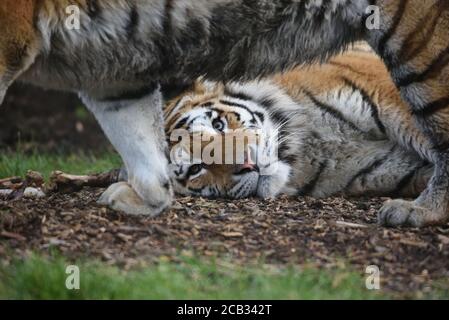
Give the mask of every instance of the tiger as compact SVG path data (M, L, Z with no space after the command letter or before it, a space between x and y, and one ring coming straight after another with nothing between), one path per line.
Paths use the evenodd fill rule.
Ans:
M449 65L448 0L173 0L1 0L0 9L0 104L12 82L20 81L55 89L77 92L99 123L124 162L128 172L128 182L111 186L100 198L100 202L131 214L158 215L171 206L174 194L170 181L162 109L165 86L173 96L200 76L217 81L249 80L287 70L305 63L321 62L340 52L356 41L366 41L383 59L394 82L412 113L418 127L431 141L429 149L435 166L434 174L427 187L415 201L394 200L387 202L380 212L381 220L387 226L424 226L444 223L448 217L449 191L449 119L447 115L449 85L448 76ZM416 132L403 127L401 133L403 140L415 145Z
M430 142L418 129L407 106L393 82L382 60L364 44L360 43L348 51L331 59L326 63L302 67L258 81L224 84L200 79L190 88L166 104L164 109L166 134L171 152L170 173L176 193L185 196L237 199L255 197L265 199L274 198L281 194L319 198L334 196L357 197L415 197L424 190L433 173L432 154L428 152ZM196 139L202 150L214 143L213 137L219 137L220 147L225 148L226 137L245 136L249 131L265 137L242 146L239 152L253 153L253 159L242 156L240 163L234 156L231 162L203 163L202 153L195 154L192 149L192 141ZM413 130L416 134L415 141L404 140L401 129ZM178 139L184 131L188 134L189 139L185 141ZM269 155L272 149L277 149L277 154ZM185 150L180 159L174 157ZM268 138L278 132L275 139Z

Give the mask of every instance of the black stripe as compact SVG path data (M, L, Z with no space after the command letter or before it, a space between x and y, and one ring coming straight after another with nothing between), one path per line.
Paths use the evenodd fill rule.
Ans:
M264 108L267 109L272 109L275 104L275 100L272 98L266 97L261 100L257 102Z
M431 116L440 111L449 107L449 97L444 97L428 104L422 108L418 110L413 110L412 112L415 116L419 117L424 118Z
M435 139L433 139L434 143L433 147L432 148L435 152L439 152L441 154L447 154L449 150L449 141L442 141L438 139L435 143Z
M191 187L187 188L190 189L188 190L199 195L201 195L203 190L206 188L204 187L200 188L196 188Z
M328 8L331 1L329 0L325 0L324 3L322 3L319 9L318 13L316 13L313 19L317 22L318 25L321 25L323 22L325 18L325 14L326 14Z
M161 92L163 96L165 101L169 101L177 97L186 92L193 90L193 83L187 82L179 82L173 81L169 83L162 83L161 86Z
M367 175L371 173L378 168L389 158L391 153L396 149L396 145L383 157L375 161L368 166L364 168L354 175L350 180L344 190L348 190L358 178L360 178L365 175Z
M315 106L322 110L324 112L332 116L339 121L344 123L354 130L360 132L365 133L352 122L345 118L345 117L340 111L335 109L335 108L320 101L309 92L307 90L303 90L308 98L315 104Z
M414 83L420 83L437 76L441 74L442 70L449 64L449 44L429 65L423 72L417 73L412 73L401 79L397 79L396 82L397 86L401 87L406 87Z
M254 112L257 117L259 117L259 118L262 123L265 122L265 115L262 113L258 112Z
M188 177L187 179L183 178L178 178L176 179L182 186L186 187L188 181Z
M297 160L297 156L293 154L286 156L281 156L281 160L285 162L290 165L294 165L295 164Z
M398 6L398 8L392 20L392 24L389 29L382 37L379 42L378 48L379 52L382 56L385 56L386 50L386 46L388 42L393 36L397 30L398 27L401 21L408 2L408 0L401 0L401 1Z
M134 6L133 4L129 13L128 23L125 29L126 29L126 31L128 38L133 38L135 35L138 29L139 21L139 14L135 4Z
M87 13L88 15L92 20L98 18L98 17L101 13L101 9L99 5L98 0L87 0Z
M384 125L380 119L379 112L379 107L374 103L369 95L365 90L358 86L353 82L349 79L345 77L342 77L346 84L352 88L355 91L359 92L362 96L363 99L365 103L367 103L370 108L371 112L371 116L372 116L379 130L384 134L386 134L386 129Z
M164 35L167 36L171 33L172 29L172 17L171 13L173 9L174 5L174 0L166 0L165 3L165 12L163 21L163 25Z
M326 160L322 162L321 162L319 166L317 171L312 179L302 187L298 190L297 196L304 196L311 195L320 179L321 176L328 165L328 161Z
M424 162L424 163L418 166L416 166L407 174L401 179L395 188L391 193L391 197L398 197L402 196L402 192L410 183L417 173L422 169L429 165L428 163Z
M240 195L242 191L246 186L243 182L235 193L234 191L235 196L233 196L239 198L241 197Z
M168 191L171 189L171 183L168 181L167 181L163 184L163 188Z
M137 100L142 98L154 92L158 87L158 85L154 83L147 87L145 87L135 90L130 91L126 91L118 95L114 96L108 97L101 99L102 102L113 102L129 100Z
M404 62L409 61L413 59L421 53L429 44L433 38L432 36L436 29L440 20L442 14L449 9L449 1L437 1L429 10L427 14L422 17L415 27L410 33L404 42L401 51L398 56L400 61Z
M225 100L220 100L219 102L222 104L233 107L236 107L244 109L249 112L252 113L252 111L246 106L242 104Z
M212 102L207 102L200 105L200 106L204 108L209 108L214 106L214 103Z
M184 126L187 122L189 118L190 117L185 117L178 122L177 123L174 128L174 130L179 129Z
M231 88L226 87L224 91L224 95L229 97L246 101L253 101L254 99L250 96L242 92L234 92L229 89Z
M290 119L285 115L283 114L281 110L277 110L271 113L271 118L276 125L283 125L283 128L287 122L288 123Z
M290 118L283 114L281 110L275 110L275 111L271 113L270 117L274 124L280 126L279 135L278 139L280 140L284 140L284 138L291 132L287 131L287 127L291 119L292 118ZM288 141L284 141L279 147L279 150L281 150L287 142Z
M222 104L233 107L235 107L243 109L249 112L253 117L253 119L257 116L261 122L264 122L265 118L264 114L263 114L260 112L250 110L248 107L242 104L237 103L228 101L226 100L220 100L219 102Z
M175 103L173 107L166 115L168 118L168 116L172 116L173 112L176 111L183 99L183 97L182 97L178 99Z
M213 115L213 112L211 111L206 112L205 114L208 118L212 119Z

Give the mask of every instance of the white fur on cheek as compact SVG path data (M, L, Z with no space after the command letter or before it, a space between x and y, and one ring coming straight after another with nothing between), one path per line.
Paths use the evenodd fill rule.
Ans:
M274 198L280 194L284 192L284 189L289 181L290 177L291 169L288 165L279 161L279 162L275 164L277 168L276 172L271 175L263 176L260 177L257 193L258 197L265 199Z

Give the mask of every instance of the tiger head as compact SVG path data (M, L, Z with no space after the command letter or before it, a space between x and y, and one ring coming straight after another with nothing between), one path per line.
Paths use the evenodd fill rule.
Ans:
M255 89L261 86L231 84L227 85L198 81L192 90L187 92L168 103L165 108L165 121L170 153L170 172L175 190L178 194L200 196L208 198L227 198L236 199L254 196L269 198L278 195L287 183L290 172L289 166L277 158L278 139L277 134L278 125L270 119L270 113L254 97L261 92Z

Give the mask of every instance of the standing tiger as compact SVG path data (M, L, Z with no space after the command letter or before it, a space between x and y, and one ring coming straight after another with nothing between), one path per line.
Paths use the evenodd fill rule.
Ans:
M427 139L416 126L406 104L402 100L383 63L378 56L361 46L334 58L325 64L298 68L262 81L223 84L200 81L191 89L169 102L165 108L166 134L169 140L172 158L171 173L175 191L180 194L208 197L225 197L233 199L255 196L263 198L271 198L281 194L321 197L338 195L349 196L391 196L414 197L424 190L434 169ZM233 162L203 163L202 153L195 154L192 141L196 140L204 150L215 142L213 138L218 137L219 147L225 148L226 137L244 137L249 131L264 137L244 146L237 152L254 154L253 160L242 157L241 163L233 156ZM402 130L414 131L414 140L403 140ZM188 132L190 138L180 142L178 132ZM277 130L280 135L275 139L269 139ZM277 148L277 153L270 155L270 151ZM178 160L176 154L184 154Z
M390 226L408 225L421 226L444 222L448 217L449 191L449 120L447 116L449 101L449 31L449 1L443 0L2 0L0 4L0 102L14 80L30 82L46 87L79 92L86 105L92 112L123 159L129 175L128 183L109 189L101 200L128 213L159 214L171 204L173 193L168 174L168 162L165 155L167 146L163 137L160 85L189 82L201 75L216 80L250 79L287 69L302 63L330 57L356 40L366 40L384 60L403 99L407 102L420 129L431 141L428 151L435 166L435 173L427 188L415 202L397 200L386 203L380 213L381 221ZM415 132L406 128L397 128L399 136L411 145L415 144ZM374 5L379 16L378 26L366 28L372 13ZM67 23L67 12L79 19L79 28Z

